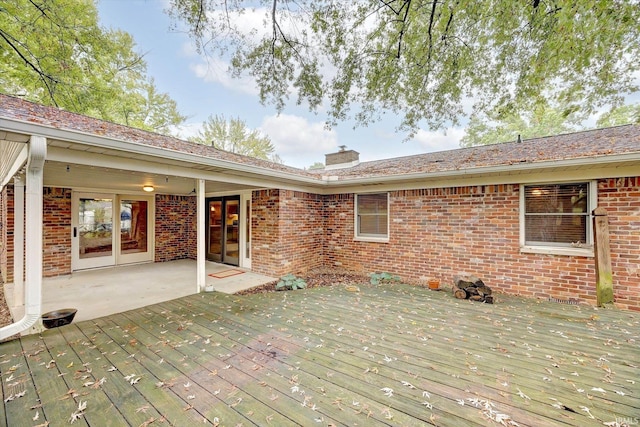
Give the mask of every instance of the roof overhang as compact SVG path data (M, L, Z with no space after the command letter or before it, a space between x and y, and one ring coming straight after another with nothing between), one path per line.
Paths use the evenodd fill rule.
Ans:
M573 180L624 177L622 176L637 176L640 169L640 152L633 153L583 158L535 162L524 162L505 165L430 172L385 176L376 176L349 178L342 178L335 176L323 176L323 179L331 184L332 192L344 193L356 191L363 188L375 189L375 191L384 191L396 189L451 187L470 185L512 184L516 183L543 182L561 179Z
M0 131L7 135L12 135L14 139L24 138L28 139L29 135L38 135L46 137L50 148L47 160L51 162L72 163L88 166L101 167L105 169L135 171L157 176L156 179L166 176L211 180L248 188L280 188L307 191L313 191L326 185L320 177L310 176L272 169L249 164L245 164L133 142L116 139L84 132L63 129L12 119L0 118Z
M70 175L62 174L63 169L70 163L86 169L86 174L90 175L89 169L93 168L95 174L108 173L115 177L120 177L123 184L133 175L154 185L161 193L165 184L183 181L179 187L167 185L164 192L172 194L188 193L196 179L204 179L208 182L207 192L265 188L278 188L324 194L401 189L532 182L555 180L560 176L570 179L593 179L609 177L635 176L640 166L640 152L568 159L532 162L519 162L494 166L404 174L349 177L326 175L309 176L302 171L295 173L220 159L72 130L63 129L12 119L0 118L0 137L3 160L0 171L3 185L25 155L24 148L31 134L47 137L49 147L47 168L52 172L44 179L51 185L74 185Z

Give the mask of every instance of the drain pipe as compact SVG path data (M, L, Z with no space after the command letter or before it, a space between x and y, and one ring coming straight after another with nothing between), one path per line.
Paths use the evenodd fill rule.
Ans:
M29 151L26 170L26 192L25 197L26 207L25 211L26 225L26 252L25 303L25 315L21 320L0 329L0 341L29 329L40 319L42 298L42 254L43 238L42 234L43 214L43 170L47 149L46 138L39 136L31 136L29 144ZM13 254L18 257L23 254Z

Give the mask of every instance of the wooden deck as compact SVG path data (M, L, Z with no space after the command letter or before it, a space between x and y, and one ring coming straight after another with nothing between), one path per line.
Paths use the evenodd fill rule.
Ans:
M359 292L351 292L341 286L245 296L205 293L91 321L86 321L0 344L0 365L3 401L0 424L12 426L58 426L68 424L98 426L200 425L405 426L431 425L446 426L591 426L636 424L640 417L640 314L499 296L494 306L453 299L449 293L402 285L362 286Z

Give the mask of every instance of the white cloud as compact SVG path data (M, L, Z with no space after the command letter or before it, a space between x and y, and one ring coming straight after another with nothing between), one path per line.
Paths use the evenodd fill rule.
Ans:
M184 140L188 140L188 138L196 136L200 130L202 126L201 122L192 122L188 123L185 123L179 126L176 126L171 129L171 134L179 138Z
M198 57L199 55L196 48L195 44L190 40L186 42L181 45L180 54L185 57L189 58L194 57Z
M190 68L197 78L207 83L219 84L228 89L253 96L259 96L259 89L256 79L247 73L243 73L239 78L232 78L229 71L230 67L229 57L232 51L223 53L212 48L198 55L194 43L190 42L182 45L182 54L197 61L190 64ZM264 37L270 37L272 32L271 21L271 8L257 7L244 9L241 13L235 10L226 11L219 9L209 12L214 22L222 21L227 22L231 26L231 30L220 31L220 34L211 33L205 37L215 41L212 46L224 39L226 32L236 34L244 39L246 45L257 45ZM294 8L294 10L279 10L278 22L285 34L289 34L295 37L303 37L303 33L311 33L311 28L306 14ZM336 75L337 69L324 57L320 57L321 74L326 81L330 81ZM330 102L329 98L325 97L317 108L319 112L325 112ZM287 93L293 97L297 97L298 90L293 86L293 82L288 82ZM303 44L316 43L315 39L308 39Z
M338 137L335 130L329 130L325 128L324 122L309 122L306 118L294 115L282 114L271 116L266 116L258 129L269 136L275 147L275 152L284 159L286 164L300 167L309 166L317 161L324 161L324 155L337 150Z
M230 89L253 96L257 96L259 92L254 79L248 76L244 76L239 78L232 78L228 72L228 63L219 59L211 59L207 62L192 63L189 67L196 77L207 83L216 83L221 85L225 88Z
M418 130L414 138L415 141L427 152L431 152L442 151L460 148L460 140L465 134L464 129L458 128L450 128L443 132L426 131L422 129Z

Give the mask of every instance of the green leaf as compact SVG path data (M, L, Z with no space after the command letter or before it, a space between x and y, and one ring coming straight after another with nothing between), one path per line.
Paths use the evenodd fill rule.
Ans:
M98 13L94 2L83 0L53 1L49 0L15 0L3 3L0 17L0 92L21 97L28 100L113 122L162 133L169 133L173 126L183 123L187 118L178 112L177 105L167 94L158 92L153 80L147 76L147 66L142 54L135 51L135 43L131 35L123 31L102 28L98 22Z
M327 123L332 124L352 118L363 126L377 120L387 111L400 118L399 130L408 132L409 138L419 128L443 129L457 124L471 112L480 117L497 113L499 121L508 116L520 116L540 105L566 105L588 116L603 106L618 107L627 95L638 92L637 74L640 70L640 5L638 1L580 0L569 2L544 1L478 0L473 2L420 0L362 1L301 0L294 2L268 2L270 7L254 8L251 2L225 2L225 13L218 13L218 3L193 0L171 0L168 9L174 20L184 22L199 48L209 54L231 60L231 74L235 77L251 77L256 81L262 102L272 104L281 112L291 95L314 111L327 108ZM263 22L260 28L246 28L246 22ZM470 110L464 107L471 98L474 102Z

